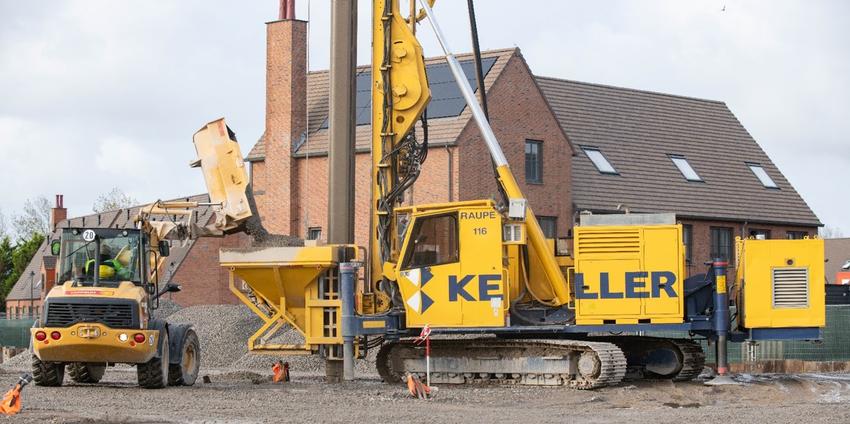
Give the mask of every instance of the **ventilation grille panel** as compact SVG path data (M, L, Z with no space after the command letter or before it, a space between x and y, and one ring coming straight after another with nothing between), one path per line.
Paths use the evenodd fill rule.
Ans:
M638 230L632 231L589 232L580 233L577 243L577 253L585 255L590 254L601 254L640 253L640 234Z
M773 268L772 273L773 303L773 308L808 308L809 286L808 268L790 267L784 267L782 268Z

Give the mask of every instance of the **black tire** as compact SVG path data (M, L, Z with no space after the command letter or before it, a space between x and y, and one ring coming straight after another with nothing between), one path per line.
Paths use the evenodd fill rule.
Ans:
M106 364L90 363L84 363L78 362L69 364L68 371L69 375L74 382L79 383L90 383L88 384L98 383L102 378L106 369Z
M50 387L56 387L61 386L64 380L65 370L65 364L59 363L42 362L36 355L32 355L32 374L34 383L39 386Z
M169 364L168 384L171 386L192 386L198 377L200 364L200 345L198 337L194 330L188 330L183 339L181 347L182 355L181 362L177 364Z
M153 389L164 388L168 383L169 355L169 343L167 331L163 328L160 332L160 347L161 351L159 357L155 357L145 363L137 364L137 371L138 383L142 388Z

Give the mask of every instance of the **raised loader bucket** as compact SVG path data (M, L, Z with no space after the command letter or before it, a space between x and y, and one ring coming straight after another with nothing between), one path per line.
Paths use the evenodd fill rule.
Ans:
M329 246L314 246L310 247L273 247L220 249L220 264L230 270L230 290L266 323L248 339L249 350L262 353L309 354L317 350L319 345L342 344L342 337L338 326L341 304L339 297L338 263L353 260L356 250L351 247ZM285 324L289 324L304 336L305 344L267 343ZM236 277L244 281L250 290L249 294L237 287Z
M218 206L220 213L217 213L213 230L228 232L237 228L240 223L251 217L251 211L247 200L246 189L248 185L248 178L240 148L234 133L221 118L207 124L194 134L193 141L199 158L189 164L193 167L201 167L210 198L210 203Z

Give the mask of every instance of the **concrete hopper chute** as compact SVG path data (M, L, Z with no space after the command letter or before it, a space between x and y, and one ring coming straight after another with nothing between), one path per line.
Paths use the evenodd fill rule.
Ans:
M257 353L294 354L314 354L320 345L342 344L342 336L334 318L338 316L341 305L339 298L338 263L353 260L356 252L354 248L336 246L311 246L307 247L273 247L220 249L220 264L230 270L230 290L257 315L266 323L249 338L248 346L250 351ZM304 339L304 343L294 344L273 343L276 334L287 324L300 333ZM249 290L238 286L237 279L241 279Z

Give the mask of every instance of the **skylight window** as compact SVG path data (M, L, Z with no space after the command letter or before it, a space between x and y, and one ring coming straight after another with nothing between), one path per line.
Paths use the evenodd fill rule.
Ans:
M693 168L689 163L685 157L680 155L669 155L670 158L682 174L688 181L697 182L702 182L702 179Z
M850 270L850 260L848 260L842 267L843 270Z
M605 174L619 174L616 170L612 165L605 157L599 149L594 147L582 147L584 152L592 162L599 172Z
M750 169L763 185L764 187L769 188L779 188L772 178L768 175L766 171L760 164L754 163L747 163Z

